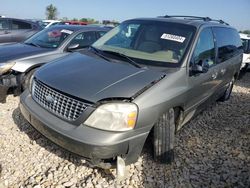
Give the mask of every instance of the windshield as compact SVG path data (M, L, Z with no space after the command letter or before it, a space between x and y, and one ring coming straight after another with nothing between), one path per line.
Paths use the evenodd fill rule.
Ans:
M66 29L53 28L49 28L49 29L42 30L42 31L36 34L24 42L26 44L32 44L32 45L41 47L46 48L56 48L60 46L67 37L73 33L73 31Z
M105 35L93 44L93 47L105 52L111 51L112 52L118 52L127 56L131 58L135 58L137 63L148 64L155 66L172 66L176 67L180 65L180 63L191 40L195 32L195 27L187 25L181 24L158 21L150 21L135 20L129 21L123 23Z

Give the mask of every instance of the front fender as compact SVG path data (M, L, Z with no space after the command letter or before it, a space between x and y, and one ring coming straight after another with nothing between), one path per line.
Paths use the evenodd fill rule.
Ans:
M28 72L32 69L54 61L60 59L66 55L68 55L68 53L57 53L53 54L47 54L34 57L30 58L26 58L21 60L16 60L16 64L12 67L12 70L15 71L22 73L24 73Z

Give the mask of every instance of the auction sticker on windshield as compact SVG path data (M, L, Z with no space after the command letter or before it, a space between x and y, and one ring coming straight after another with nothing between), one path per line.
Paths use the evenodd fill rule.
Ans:
M176 35L175 35L164 33L163 35L162 33L161 39L169 40L178 42L183 43L185 41L185 37L180 36Z
M71 34L74 32L69 30L64 29L60 31L63 33L66 33L70 35Z

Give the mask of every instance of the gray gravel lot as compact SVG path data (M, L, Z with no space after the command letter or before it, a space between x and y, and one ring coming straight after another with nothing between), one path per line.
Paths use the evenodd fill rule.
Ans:
M115 174L115 170L106 171L99 169L93 169L80 157L70 153L52 143L31 127L23 118L18 107L19 97L8 97L6 104L0 104L0 188L5 187L87 187L157 187L250 187L250 71L242 79L237 82L230 100L224 103L217 103L211 106L191 121L177 134L176 142L176 161L171 165L163 165L154 163L151 156L151 144L147 142L144 150L138 162L127 167L128 174L126 179L122 183L117 183L114 178Z

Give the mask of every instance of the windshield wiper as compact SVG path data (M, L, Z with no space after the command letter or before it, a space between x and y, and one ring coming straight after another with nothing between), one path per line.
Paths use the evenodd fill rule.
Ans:
M23 43L25 44L37 47L41 47L40 46L34 43L30 42L25 42L27 43Z
M100 51L96 48L92 46L89 46L89 49L91 49L95 52L93 53L104 59L110 62L111 60L100 53Z
M103 52L112 54L118 56L122 57L128 60L129 61L125 61L127 62L134 66L138 68L144 68L142 66L137 63L128 56L124 54L118 52L110 51L103 51Z

